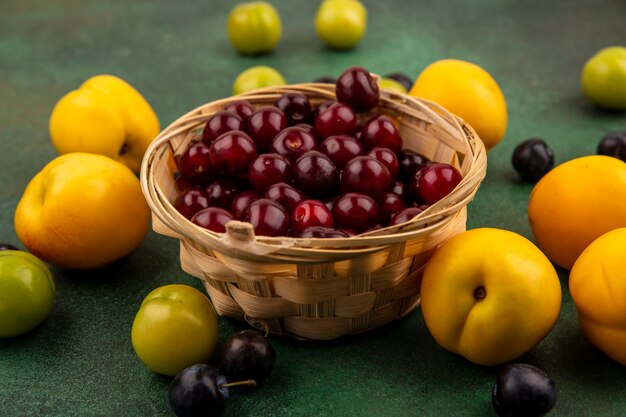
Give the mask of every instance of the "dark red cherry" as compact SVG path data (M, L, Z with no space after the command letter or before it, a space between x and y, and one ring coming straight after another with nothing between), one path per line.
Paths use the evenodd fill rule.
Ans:
M206 192L200 187L194 187L178 195L174 203L174 206L178 212L188 219L190 219L199 211L210 206L210 201Z
M355 66L349 68L342 73L337 80L336 85L336 95L338 101L351 107L357 113L363 113L375 107L379 101L380 93L378 85L376 81L366 69L362 67Z
M178 168L182 177L191 183L200 185L208 183L214 178L216 171L210 159L210 149L202 143L196 143L189 147L181 156L178 163Z
M416 207L411 207L400 211L393 216L389 222L389 226L397 225L403 223L408 222L424 210L420 208Z
M210 148L210 152L211 162L217 171L225 175L236 176L241 174L247 171L250 164L257 156L256 146L250 137L245 133L241 131L234 131L225 133L213 141Z
M256 235L267 236L286 236L289 228L289 219L286 210L279 204L275 201L263 198L255 201L249 206L248 212L246 217L246 221L252 224Z
M236 195L231 204L230 210L234 218L238 220L244 220L247 213L249 207L252 202L257 200L261 197L256 190L246 190Z
M424 156L408 149L404 149L398 152L399 171L399 177L402 181L409 182L415 171L420 168L425 164L429 162L429 159Z
M382 147L374 147L369 150L365 155L373 157L384 164L388 169L390 173L391 177L394 182L397 177L399 168L398 160L395 153L388 148Z
M387 223L392 216L396 213L406 208L404 201L401 197L394 193L386 193L379 201L379 205L381 218L383 222Z
M300 123L294 126L295 127L296 127L304 130L312 136L317 142L318 137L317 133L312 125L307 123Z
M326 138L335 135L350 135L354 134L356 126L356 116L350 107L340 103L335 103L318 115L315 121L315 128L321 138Z
M419 193L425 202L429 204L433 204L451 193L454 188L461 182L462 177L459 171L451 165L443 163L437 163L426 167L421 171L421 175L419 179Z
M247 131L254 141L259 153L267 152L275 136L281 131L287 127L287 119L284 113L274 106L264 106L253 112L248 118L246 123Z
M299 236L307 228L312 226L333 227L333 216L326 206L321 201L315 200L305 200L297 205L293 210L291 216L291 228L294 235Z
M363 146L353 137L345 135L338 135L334 136L331 136L325 139L319 146L319 150L330 158L337 167L338 169L342 169L352 158L363 154Z
M196 213L191 220L194 224L217 233L223 233L226 231L225 227L227 223L233 219L233 215L228 211L224 209L216 207L209 207L204 209L203 209Z
M285 93L276 101L275 106L283 112L287 119L287 125L292 126L302 123L310 123L312 120L312 109L308 98L302 94L294 93Z
M363 193L355 192L345 194L339 197L335 203L333 209L332 214L335 221L335 226L339 228L346 228L351 229L359 233L371 228L378 223L379 217L379 210L378 206L373 198Z
M392 185L391 192L392 192L396 194L406 203L410 201L411 199L410 195L408 191L407 186L404 182L397 181Z
M289 213L302 201L306 200L306 196L301 192L290 185L286 183L277 183L270 186L265 193L264 197L275 201L282 205Z
M240 190L234 182L228 179L222 178L218 178L207 186L205 190L209 198L210 206L215 206L227 209L230 209L233 200Z
M402 139L393 122L387 117L382 115L373 117L367 121L361 130L361 134L360 139L366 149L377 147L384 147L389 148L392 152L396 153L400 151L402 147Z
M238 130L240 131L244 129L244 120L234 112L226 111L221 111L214 114L206 123L202 133L202 139L205 144L209 145L218 137L227 132Z
M327 198L322 201L331 212L337 199L340 197L338 196L333 196L329 198Z
M326 110L331 106L337 102L333 100L329 100L318 104L312 107L313 117L314 120L322 113Z
M292 179L292 170L291 165L285 157L275 153L261 154L253 161L248 170L250 185L260 193L264 193L271 185L281 182L290 183Z
M248 118L254 111L254 107L246 100L239 100L234 102L233 102L226 106L223 110L232 112L236 114L245 122Z
M323 197L332 195L336 192L339 182L339 173L336 167L330 159L325 155L317 151L309 151L301 156L296 162L294 166L294 182L297 188L301 190L308 195L316 197Z
M344 230L340 229L329 228L320 226L312 226L303 230L299 237L304 238L346 238L351 236Z
M407 190L410 195L415 202L419 204L420 203L424 203L425 201L422 196L419 189L420 185L420 179L425 168L430 165L430 163L426 163L414 171L407 184Z
M299 127L289 127L283 130L273 139L270 151L281 155L288 159L292 163L296 161L301 155L308 151L316 149L317 145L315 137L304 129Z
M341 183L341 188L342 192L363 192L375 198L377 198L390 191L393 183L390 172L384 164L371 156L357 156L350 161L344 168L342 172Z

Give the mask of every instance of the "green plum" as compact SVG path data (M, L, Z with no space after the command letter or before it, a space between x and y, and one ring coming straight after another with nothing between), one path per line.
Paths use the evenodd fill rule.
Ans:
M367 22L367 12L362 3L357 0L324 0L318 8L315 19L315 26L318 37L329 47L337 49L349 49L355 47L361 40L365 33Z
M239 4L232 9L228 17L227 29L229 38L235 49L244 54L260 54L269 52L274 48L281 38L282 28L281 20L279 15L275 8L270 4L264 1L256 1L252 2Z
M49 315L54 302L55 288L53 277L48 267L39 259L30 253L14 250L0 251L0 338L9 338L24 334L41 324Z
M283 76L276 70L268 66L255 66L245 70L238 75L234 82L233 89L233 94L237 95L255 89L264 87L284 85L287 83Z
M593 102L598 105L605 108L615 110L626 110L626 47L614 46L602 49L589 59L584 66L581 79L582 88L587 97Z

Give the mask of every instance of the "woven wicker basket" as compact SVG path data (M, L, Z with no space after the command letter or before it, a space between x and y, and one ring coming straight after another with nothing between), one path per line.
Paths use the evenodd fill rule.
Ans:
M407 223L348 238L318 239L255 237L250 224L234 221L227 224L227 233L219 234L197 227L177 212L172 203L178 192L175 186L176 161L190 143L200 139L202 127L211 115L235 100L245 99L257 106L273 104L284 92L296 92L306 95L313 104L335 99L334 86L323 84L300 84L267 88L203 105L181 117L161 132L146 152L141 171L141 186L153 213L153 228L158 233L179 239L182 270L202 280L218 314L245 320L253 326L275 333L306 339L327 340L372 329L404 316L418 306L422 271L434 249L448 238L466 230L466 206L473 197L486 173L486 153L482 142L468 124L436 104L384 90L375 112L391 116L397 121L404 148L415 151L435 161L449 163L458 168L464 178L453 192Z

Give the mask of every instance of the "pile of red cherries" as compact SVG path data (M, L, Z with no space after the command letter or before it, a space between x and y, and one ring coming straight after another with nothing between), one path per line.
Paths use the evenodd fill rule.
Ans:
M450 193L462 179L457 169L448 164L431 162L424 156L402 147L403 141L391 117L372 113L381 95L376 81L363 67L350 67L338 79L336 85L336 101L323 102L314 106L305 95L285 92L274 104L256 108L245 100L234 101L208 119L202 131L202 140L191 144L179 158L177 183L180 193L174 203L176 209L195 224L217 233L225 232L225 224L234 219L252 223L256 235L313 238L329 238L348 237L408 221Z

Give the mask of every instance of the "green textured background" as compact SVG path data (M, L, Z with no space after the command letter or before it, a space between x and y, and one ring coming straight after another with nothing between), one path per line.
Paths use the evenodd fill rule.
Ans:
M266 64L278 68L289 82L307 82L321 75L337 75L349 65L362 65L379 75L398 70L413 76L433 60L452 57L474 61L489 71L502 87L509 107L509 128L504 141L489 154L488 174L469 210L468 228L487 226L509 229L532 238L525 214L531 185L519 182L509 162L514 145L530 136L542 137L552 145L558 163L594 152L601 135L611 130L626 129L626 114L598 111L581 95L579 74L586 59L602 47L626 43L626 0L540 0L364 1L370 16L367 34L357 49L342 53L325 49L315 36L313 18L318 1L274 1L283 21L283 39L272 54L260 57L240 57L229 45L225 29L226 15L235 2L203 0L170 1L0 0L0 241L18 243L13 226L14 209L27 183L56 153L49 140L47 123L52 107L61 96L94 74L113 73L132 83L155 108L163 127L197 105L230 95L233 78L251 65ZM131 323L142 298L155 287L171 283L200 284L179 269L177 241L150 233L136 253L108 267L92 271L66 271L53 268L59 291L50 318L35 331L14 340L0 340L0 416L170 416L166 397L169 379L153 374L137 360L130 342ZM429 335L419 309L406 318L368 334L327 343L305 343L272 337L279 359L273 376L257 390L233 390L227 416L492 416L490 393L498 368L479 367L441 349ZM557 327L522 360L545 369L554 379L560 392L553 416L626 416L626 370L591 347L581 334L567 289L567 274L560 270L564 299ZM245 327L242 323L220 319L222 337Z

